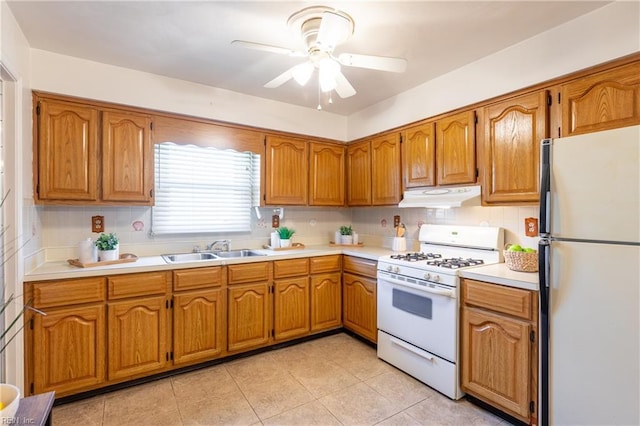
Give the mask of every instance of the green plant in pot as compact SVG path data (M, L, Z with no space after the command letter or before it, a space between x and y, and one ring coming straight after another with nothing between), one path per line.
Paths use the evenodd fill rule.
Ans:
M95 244L98 250L98 260L101 261L117 260L119 257L119 241L117 236L113 233L107 234L103 233L96 239Z
M353 244L353 232L352 225L344 226L340 226L341 241L339 243L349 245Z
M280 238L280 246L283 247L289 247L291 244L290 240L293 235L294 235L295 231L293 228L283 227L281 227L276 230L277 231Z

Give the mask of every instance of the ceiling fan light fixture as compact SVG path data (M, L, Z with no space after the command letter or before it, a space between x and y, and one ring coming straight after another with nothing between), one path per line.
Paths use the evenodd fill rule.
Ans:
M294 79L299 85L303 86L307 84L311 77L313 73L315 66L310 62L305 62L295 66L292 70L292 75Z
M318 65L319 71L319 80L320 88L322 92L328 92L335 89L337 84L337 77L340 72L340 64L328 57L326 57L320 61Z

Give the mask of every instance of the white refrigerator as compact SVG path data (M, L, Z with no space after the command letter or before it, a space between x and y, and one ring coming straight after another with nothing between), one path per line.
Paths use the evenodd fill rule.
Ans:
M539 417L541 425L640 425L640 125L588 134L542 141L541 161L540 237L539 254L540 298L540 338Z

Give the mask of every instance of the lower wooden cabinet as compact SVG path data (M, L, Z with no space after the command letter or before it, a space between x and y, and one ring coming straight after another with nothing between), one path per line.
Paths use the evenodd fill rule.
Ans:
M310 308L309 295L309 280L308 275L294 278L275 280L273 289L274 305L274 339L277 341L285 340L309 334L310 327L309 306Z
M342 321L341 308L341 275L338 271L333 273L312 275L310 279L311 303L311 332L316 332L341 326Z
M270 284L266 281L256 283L233 286L228 287L228 298L227 347L229 352L236 352L256 348L268 344L270 337L270 326L271 300L269 290Z
M360 258L344 256L343 272L343 323L344 327L349 329L373 342L377 342L377 290L376 269L377 261Z
M465 392L486 402L522 421L533 424L537 424L537 298L535 292L471 280L462 279L461 339L461 362L462 366L461 387Z

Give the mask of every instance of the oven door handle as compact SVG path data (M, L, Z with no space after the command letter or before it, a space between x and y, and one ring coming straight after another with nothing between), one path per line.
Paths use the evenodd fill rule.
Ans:
M451 298L455 298L456 294L455 289L450 289L434 288L418 285L413 284L398 280L385 276L378 276L378 280L389 282L391 284L406 287L424 292L447 297Z
M429 361L433 361L435 357L428 355L422 351L421 350L419 351L408 344L392 337L390 337L390 339L391 343L404 349Z

